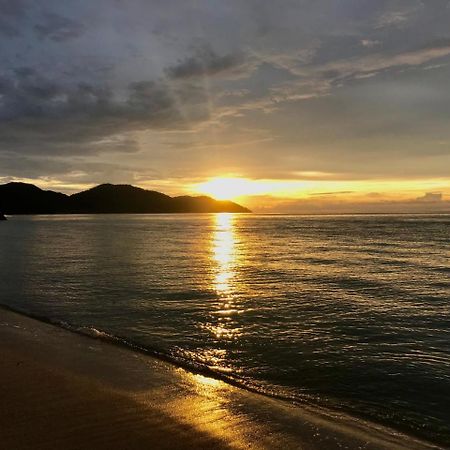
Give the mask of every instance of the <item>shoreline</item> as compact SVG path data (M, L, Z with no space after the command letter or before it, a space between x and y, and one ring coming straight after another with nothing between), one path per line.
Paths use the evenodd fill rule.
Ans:
M299 406L239 388L217 379L194 373L152 356L71 331L3 307L0 310L1 363L0 380L2 388L0 414L0 438L7 449L15 449L88 448L205 448L274 448L332 449L336 448L395 449L436 449L440 447L393 430L336 412L325 412L308 406Z

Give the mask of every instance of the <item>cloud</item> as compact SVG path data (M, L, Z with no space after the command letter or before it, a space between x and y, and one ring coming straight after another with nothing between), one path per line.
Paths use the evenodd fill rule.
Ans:
M370 214L376 214L393 213L397 214L406 213L410 214L431 213L450 213L450 200L420 202L413 200L394 200L382 197L378 199L374 200L373 196L363 196L347 198L334 197L331 195L322 197L309 197L302 199L282 199L268 198L260 199L256 198L247 202L249 207L256 212L296 213L303 214L353 214L357 213Z
M129 84L121 96L111 90L106 83L91 84L86 82L70 83L48 78L31 68L23 67L17 69L9 76L0 77L0 152L23 152L33 154L85 154L106 151L128 152L137 150L136 142L131 135L135 132L156 129L184 129L208 119L207 99L203 88L187 82L172 86L164 80L134 82Z
M335 191L331 192L322 192L310 194L313 196L327 196L342 195L351 194L355 192L353 191Z
M434 203L438 202L438 203L443 201L443 197L442 193L438 192L438 193L433 192L429 192L427 193L426 193L422 196L415 199L416 202L421 202L430 203L428 202Z
M2 35L8 38L19 36L19 31L18 27L17 27L9 22L9 21L2 17L0 17L0 35Z
M0 177L4 178L8 181L15 178L39 178L43 173L46 176L51 176L55 174L70 173L70 164L68 161L64 161L53 159L26 157L19 155L7 155L0 155Z
M24 2L21 0L0 0L0 34L7 38L11 38L16 37L20 35L20 30L18 25L18 21L25 16L26 12Z
M24 2L21 0L0 0L0 13L2 16L17 17L24 15L25 9Z
M333 61L329 63L318 65L311 64L300 68L292 68L299 75L298 79L279 84L271 89L268 102L276 103L303 100L329 95L335 88L350 84L352 81L367 78L372 78L383 72L395 70L405 67L412 67L421 66L431 61L450 56L450 44L444 40L439 42L434 42L417 49L395 54L376 53L370 55Z
M157 171L148 166L144 168L136 164L118 163L102 161L60 158L50 158L35 156L26 156L16 155L12 158L5 155L0 155L0 183L18 180L25 180L36 183L40 186L47 184L54 186L62 185L64 190L71 186L78 186L85 187L104 182L106 175L107 180L113 183L126 183L132 180L147 181L156 179L160 176Z
M348 80L352 78L360 78L364 75L368 75L373 76L380 72L409 66L411 67L420 66L430 61L446 57L450 55L450 46L448 41L427 45L417 49L400 53L394 54L377 53L366 56L338 61L334 61L324 65L311 68L312 72L322 76L323 80L327 81L331 84L339 81Z
M375 47L381 44L381 41L377 40L365 39L363 39L360 41L362 46L369 48Z
M247 71L248 67L248 62L242 53L231 53L220 56L216 53L208 46L203 46L196 50L195 54L181 60L176 64L167 68L165 73L170 77L176 79L188 79L205 76L212 76L236 74L241 74Z
M256 110L263 110L269 113L282 109L282 103L305 101L335 94L337 87L350 86L356 81L376 77L381 74L397 72L405 68L418 68L426 70L429 62L442 60L450 55L450 41L445 39L431 41L415 49L397 53L373 52L343 59L336 59L326 63L316 63L314 59L304 60L297 58L289 58L285 55L258 55L260 62L257 70L253 72L248 84L241 90L249 95L243 95L234 102L234 106L229 105L226 115L230 116ZM255 77L264 66L272 67L271 79L266 80ZM278 78L275 74L275 67L290 75L290 79ZM379 41L364 41L371 49L379 46ZM260 92L255 94L255 87L248 88L256 83ZM279 66L277 61L283 61L283 65ZM260 61L271 61L269 63Z
M390 9L382 13L377 19L375 27L377 28L400 27L406 26L412 20L419 14L422 9L424 5L420 2L412 1L407 4L397 9L396 8Z
M63 42L80 37L85 32L85 26L78 22L69 18L53 13L46 13L41 23L34 26L34 29L37 35L41 39L49 39L56 42Z

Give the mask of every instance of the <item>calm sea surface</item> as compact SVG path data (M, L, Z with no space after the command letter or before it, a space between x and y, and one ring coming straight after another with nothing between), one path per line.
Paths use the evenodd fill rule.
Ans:
M404 430L445 445L450 444L450 216L344 216L314 217L215 214L211 215L147 215L14 217L0 225L0 303L19 310L122 337L192 367L205 368L253 388L274 395L335 408Z

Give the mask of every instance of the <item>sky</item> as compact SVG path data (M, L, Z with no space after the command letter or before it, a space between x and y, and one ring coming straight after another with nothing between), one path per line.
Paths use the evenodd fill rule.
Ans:
M173 195L204 194L235 199L258 212L450 212L450 0L170 0L0 0L0 182L18 180L69 193L106 182L131 184Z

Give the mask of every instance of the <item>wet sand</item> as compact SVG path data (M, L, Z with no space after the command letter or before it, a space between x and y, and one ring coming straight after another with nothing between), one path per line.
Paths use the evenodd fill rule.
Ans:
M0 447L8 450L25 449L109 449L131 450L136 449L408 449L428 449L437 447L385 428L343 415L294 405L248 392L217 380L194 374L157 359L84 336L8 311L0 309Z

